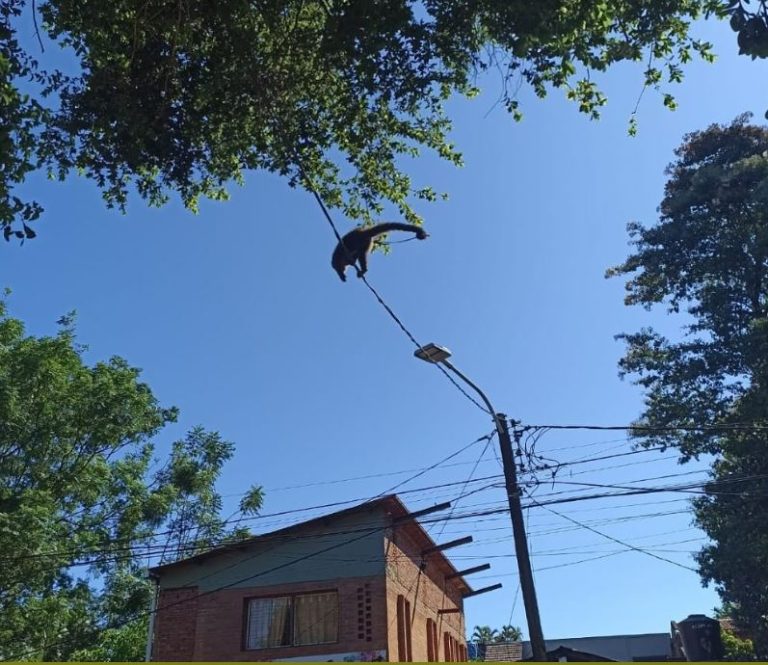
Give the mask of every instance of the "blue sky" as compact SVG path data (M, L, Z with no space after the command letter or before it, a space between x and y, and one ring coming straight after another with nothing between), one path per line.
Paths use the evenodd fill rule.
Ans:
M61 184L33 178L27 186L47 208L34 242L2 245L1 284L12 287L11 311L35 334L50 334L59 315L76 308L80 341L88 345L91 361L118 354L140 368L162 403L180 407L181 419L157 440L161 451L196 423L219 431L238 448L220 483L230 508L252 482L266 487L265 513L370 496L386 489L410 474L348 480L361 475L385 474L428 466L492 429L491 422L434 369L413 358L411 344L354 276L343 285L328 264L335 239L311 196L270 175L252 173L227 203L204 203L196 217L174 203L154 211L135 198L125 216L106 210L94 186L76 178ZM485 389L497 409L528 424L625 424L639 415L643 400L637 388L616 376L622 348L613 335L651 324L674 333L680 324L663 313L626 309L621 280L604 280L604 269L622 261L628 252L626 222L653 222L664 184L663 170L685 133L751 110L761 120L768 101L760 85L767 65L736 56L735 36L723 25L704 24L699 33L716 44L718 63L689 65L684 83L674 89L680 108L670 113L650 90L639 108L639 136L627 137L627 121L642 86L642 67L620 67L603 77L609 103L600 122L590 122L557 93L542 102L523 92L524 121L516 125L494 102L498 89L490 78L480 99L453 101L454 137L467 165L459 170L428 156L413 163L414 180L450 192L450 201L422 207L430 239L395 246L389 256L372 256L369 279L418 338L450 347L455 364ZM532 509L527 519L545 637L664 631L689 613L708 612L718 603L714 591L702 589L696 573L633 551L583 563L574 562L620 550L620 546L542 509ZM611 536L688 566L701 538L686 511L685 494L658 494L553 506L558 510ZM472 533L476 542L450 552L457 565L492 562L492 570L470 579L476 587L502 580L504 589L466 601L467 624L524 624L507 517L494 516L481 520L450 521L438 541ZM643 454L574 466L569 482L626 483L704 468L700 465L677 466L672 455ZM621 432L552 432L541 437L537 448L563 461L630 450ZM402 489L413 489L466 480L483 448L476 444L446 466L428 472ZM402 495L415 509L459 494L460 485ZM505 499L501 488L491 488L460 501L456 512L498 505ZM497 459L488 449L474 476L499 474ZM255 530L275 528L286 521L266 518L252 523ZM536 496L576 487L543 485ZM704 478L693 474L642 485ZM352 226L336 214L341 229Z

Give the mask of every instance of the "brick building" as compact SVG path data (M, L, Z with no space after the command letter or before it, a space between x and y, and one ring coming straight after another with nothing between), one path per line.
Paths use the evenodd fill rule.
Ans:
M150 570L158 589L151 648L153 660L222 661L314 660L319 661L463 661L467 656L462 598L473 591L396 496L392 495Z

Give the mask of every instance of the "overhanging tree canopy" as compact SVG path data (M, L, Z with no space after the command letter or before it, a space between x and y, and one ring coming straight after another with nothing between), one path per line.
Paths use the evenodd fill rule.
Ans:
M75 74L46 68L46 56L34 41L19 43L18 26L30 24L36 5L26 0L0 1L0 199L0 222L7 236L33 237L29 222L40 215L40 206L13 192L29 173L42 169L61 179L74 170L96 181L108 205L123 208L132 189L153 204L162 204L170 192L178 192L187 207L195 209L199 197L224 198L226 185L251 168L275 172L305 186L301 168L330 205L340 206L349 217L370 221L389 201L410 221L418 221L412 202L436 197L428 183L414 184L403 169L403 158L426 148L453 162L461 158L448 139L450 124L442 106L451 93L472 94L477 74L491 66L500 69L504 103L512 113L518 113L515 91L525 81L542 97L550 88L563 88L585 114L596 115L605 99L588 75L622 61L648 61L646 84L656 86L681 80L682 66L697 54L711 59L710 46L690 35L690 22L702 16L740 11L738 3L713 0L479 0L382 0L141 0L94 2L55 0L38 2L40 29L76 57ZM754 18L744 13L742 30L756 31Z

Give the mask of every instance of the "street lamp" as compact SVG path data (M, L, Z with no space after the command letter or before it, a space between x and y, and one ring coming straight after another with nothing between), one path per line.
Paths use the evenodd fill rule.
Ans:
M419 359L435 364L441 364L476 391L485 404L489 414L493 417L498 435L505 480L521 587L534 661L547 661L546 651L540 619L525 529L516 470L506 415L495 411L486 395L475 384L448 361L451 356L449 349L430 343L415 350L414 355Z

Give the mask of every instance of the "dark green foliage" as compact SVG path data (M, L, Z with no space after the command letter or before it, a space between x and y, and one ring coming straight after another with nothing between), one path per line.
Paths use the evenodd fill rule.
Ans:
M755 652L762 661L768 657L768 626L765 618L768 607L768 482L768 435L730 436L722 456L713 466L713 478L726 485L711 488L706 495L694 500L696 520L712 541L696 555L702 577L707 583L714 582L722 600L731 606L731 618L752 638ZM767 412L763 410L760 416L765 422Z
M489 626L475 626L473 633L469 640L483 644L492 643L501 643L505 642L518 641L522 639L522 632L520 628L512 625L503 625L501 630L493 629Z
M649 228L630 224L636 252L609 274L632 275L627 285L626 303L649 307L663 302L671 314L684 312L686 335L679 341L671 340L650 329L623 336L629 349L621 363L621 372L633 375L645 390L645 410L639 424L657 426L722 426L710 431L672 432L641 437L641 445L659 444L678 448L683 461L706 452L717 456L705 495L693 501L697 523L713 541L696 556L704 583L714 583L724 602L733 608L733 617L753 638L757 657L768 657L768 467L768 431L757 429L735 430L726 428L744 424L768 428L768 129L748 124L749 116L741 116L728 126L715 125L687 136L670 168L659 222Z
M214 434L197 427L175 445L169 459L153 471L153 437L177 416L175 410L162 408L136 370L119 357L87 366L82 357L83 348L75 342L72 316L63 317L60 332L52 337L27 337L21 322L6 315L5 303L0 300L0 659L62 660L73 656L123 659L130 647L135 660L143 657L149 588L146 578L146 554L155 553L167 561L195 553L234 534L220 516L221 500L214 487L223 465L233 455L233 446ZM251 514L260 508L261 492L255 487L245 508Z
M499 632L494 641L501 643L519 641L522 639L522 632L520 628L512 625L504 625Z
M728 126L713 125L705 131L689 134L677 152L678 160L668 168L668 181L658 223L648 229L635 222L628 227L637 251L608 275L634 275L627 283L626 304L648 307L664 303L670 313L687 312L686 338L674 343L651 329L623 336L629 349L621 363L622 373L635 375L646 391L646 409L641 425L692 425L739 422L746 417L744 411L753 400L761 401L768 377L766 312L768 307L768 216L768 130L748 124L748 116L742 116ZM676 432L646 439L649 444L676 445L686 458L704 452L718 453L721 448L720 432L683 434Z
M727 8L717 0L583 0L577 1L465 0L390 0L374 3L364 0L167 0L88 2L77 0L41 0L37 5L42 31L75 56L75 75L43 70L29 55L39 49L35 41L22 47L14 40L22 17L28 26L35 5L25 0L1 0L0 11L0 68L4 124L0 141L0 224L29 238L29 230L16 224L39 216L38 205L16 199L13 190L29 172L42 168L61 179L74 170L96 181L108 205L123 208L133 189L155 206L163 203L171 192L178 192L186 206L195 210L199 197L226 198L225 186L253 168L285 175L292 185L303 185L301 167L330 205L340 206L348 217L371 221L387 202L396 205L408 222L419 221L412 203L437 197L428 184L414 185L401 166L425 147L458 164L461 158L447 138L451 127L442 107L451 94L473 95L477 73L489 68L500 71L504 105L517 117L520 113L515 91L526 81L542 97L552 88L564 88L581 111L595 118L606 100L590 75L622 61L647 61L646 84L655 87L681 80L683 65L696 54L711 60L710 46L689 35L690 22L708 13L725 14ZM675 105L667 93L664 104Z
M728 0L725 4L730 18L730 26L737 34L739 53L750 55L753 59L768 57L768 8L763 0Z
M482 643L493 643L498 635L498 630L486 625L487 626L475 626L474 630L470 639L475 642Z

